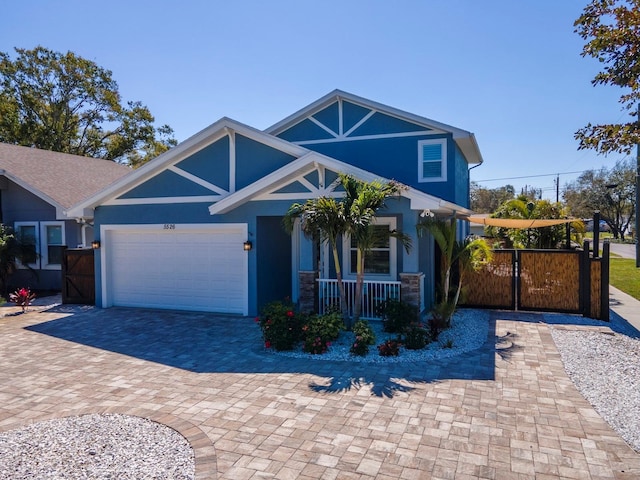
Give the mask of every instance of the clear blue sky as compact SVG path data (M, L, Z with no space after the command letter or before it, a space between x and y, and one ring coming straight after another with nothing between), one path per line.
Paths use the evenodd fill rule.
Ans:
M33 48L38 44L57 51L72 51L112 71L124 100L139 100L148 106L159 124L170 124L180 142L225 115L261 129L265 128L336 88L476 133L485 163L472 171L472 180L562 173L614 165L621 155L597 156L593 152L578 151L573 133L587 123L617 122L624 118L617 101L622 91L611 87L593 87L590 82L600 67L596 60L581 58L582 40L573 31L573 24L588 0L434 0L214 1L152 1L22 0L3 3L0 51L12 52L13 47ZM527 184L543 188L546 197L555 198L554 176L482 183L491 188L510 183L518 190ZM561 186L578 175L560 175Z

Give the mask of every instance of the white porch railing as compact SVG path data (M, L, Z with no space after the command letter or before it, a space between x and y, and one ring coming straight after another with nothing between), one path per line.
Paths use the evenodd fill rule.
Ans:
M400 299L400 290L401 282L397 281L372 281L364 280L363 293L361 303L361 318L366 319L373 319L380 318L376 311L378 306L387 299ZM331 307L340 308L340 294L337 279L318 279L319 287L319 313L323 314ZM356 280L343 280L348 307L348 312L351 317L354 311L356 284Z

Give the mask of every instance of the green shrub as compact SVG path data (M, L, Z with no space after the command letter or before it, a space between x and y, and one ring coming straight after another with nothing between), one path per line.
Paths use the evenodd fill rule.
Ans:
M399 339L389 339L377 346L380 356L399 356L399 350L401 343Z
M303 348L305 352L316 354L321 354L325 352L330 345L330 342L337 339L340 333L344 328L344 324L341 316L339 312L332 312L319 316L311 316L302 328L302 333L304 341Z
M421 323L414 322L410 326L405 329L404 336L404 346L408 349L414 350L418 350L424 348L429 342L429 332L425 329Z
M398 300L392 299L388 299L381 304L377 309L377 313L381 316L383 324L384 331L392 333L401 333L413 322L418 321L418 309L414 306Z
M431 340L436 342L441 332L449 328L452 316L455 311L455 304L452 302L443 302L434 306L431 317L428 322Z
M350 348L350 352L352 355L363 356L367 355L369 351L369 346L375 344L375 335L369 323L365 320L359 320L354 324L353 329L355 336L355 340Z
M353 327L353 332L356 336L360 336L364 342L368 345L374 345L376 340L375 335L368 321L364 320L358 320Z
M293 304L286 302L276 301L268 304L263 308L261 316L256 318L261 328L266 349L272 347L278 351L291 350L295 347L296 343L301 340L302 327L306 319L304 315L295 312Z

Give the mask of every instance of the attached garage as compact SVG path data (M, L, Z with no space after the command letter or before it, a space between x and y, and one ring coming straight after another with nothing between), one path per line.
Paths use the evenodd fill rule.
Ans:
M102 297L107 300L105 306L120 306L203 311L244 315L248 315L248 259L242 245L247 238L247 224L215 224L201 225L168 224L164 225L101 225L102 249Z

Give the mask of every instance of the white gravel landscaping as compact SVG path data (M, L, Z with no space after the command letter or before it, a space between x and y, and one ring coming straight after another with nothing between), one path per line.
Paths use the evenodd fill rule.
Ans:
M0 434L0 479L12 480L43 479L70 479L121 480L146 478L160 480L190 480L195 478L194 452L188 441L176 431L166 426L143 418L118 414L94 414L43 421Z
M386 340L396 338L396 334L384 332L381 321L373 320L369 322L376 336L376 343L370 347L369 352L366 356L359 356L351 355L349 350L355 339L353 332L341 332L340 338L331 344L327 352L315 355L303 352L301 347L296 350L278 352L273 349L264 349L276 355L298 358L305 358L322 361L343 361L365 363L385 363L418 362L455 356L481 347L487 339L489 320L489 311L472 309L458 309L455 313L451 324L451 328L441 333L437 342L430 343L426 348L419 350L411 350L401 347L399 355L394 357L383 357L379 355L377 346Z
M562 358L566 372L584 397L592 404L595 409L626 442L635 450L640 452L640 340L637 336L637 332L629 332L628 329L618 328L620 320L614 317L612 321L613 334L596 331L571 330L552 328L551 333Z

